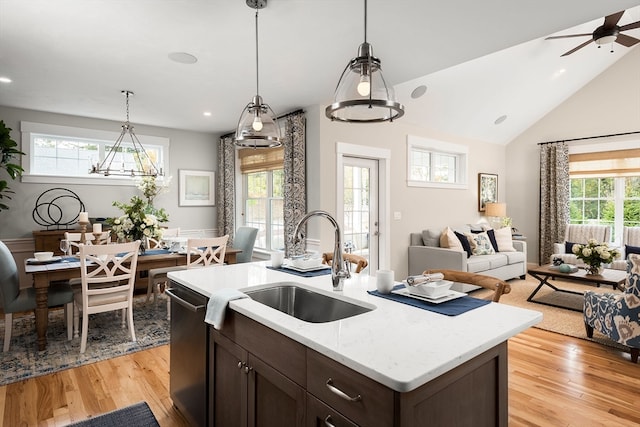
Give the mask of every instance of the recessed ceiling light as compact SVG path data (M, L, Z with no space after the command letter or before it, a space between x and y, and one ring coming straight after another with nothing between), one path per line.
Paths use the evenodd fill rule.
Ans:
M197 62L197 58L193 55L188 53L182 52L173 52L168 54L169 59L175 62L181 63L184 64L193 64Z
M502 115L495 120L494 124L497 125L501 124L502 123L507 119L507 115Z
M212 115L212 113L208 111L204 111L206 112L203 112L203 115L208 117Z
M414 99L416 99L422 96L426 93L427 89L428 88L424 85L422 85L417 87L412 91L411 96Z
M0 82L3 83L10 83L13 81L10 78L6 77L0 77Z

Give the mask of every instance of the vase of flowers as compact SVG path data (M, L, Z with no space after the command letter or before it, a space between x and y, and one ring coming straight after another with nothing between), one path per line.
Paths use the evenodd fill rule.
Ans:
M139 196L133 196L129 203L115 201L112 205L117 207L123 211L123 215L115 218L108 219L107 223L111 225L111 234L119 241L130 241L141 240L141 254L146 250L146 238L162 239L162 230L159 223L167 221L167 216L163 209L155 209L147 204Z
M607 243L600 243L594 239L589 239L586 244L573 244L572 251L577 257L577 258L584 262L586 266L587 274L594 275L601 274L604 268L602 264L609 264L620 257L620 253L617 249L609 247Z

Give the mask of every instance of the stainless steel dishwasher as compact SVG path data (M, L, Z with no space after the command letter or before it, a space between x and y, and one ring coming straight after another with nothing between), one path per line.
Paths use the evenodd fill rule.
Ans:
M171 298L170 345L170 395L174 405L185 417L191 426L205 426L207 418L207 362L208 340L207 326L204 320L208 298L172 281L170 288L164 292Z

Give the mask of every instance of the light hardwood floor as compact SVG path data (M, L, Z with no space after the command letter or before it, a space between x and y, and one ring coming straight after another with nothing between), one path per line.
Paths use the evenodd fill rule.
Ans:
M630 363L628 355L612 348L569 337L532 328L509 340L509 427L528 426L636 426L640 424L640 365ZM144 400L148 403L161 426L187 426L186 422L173 407L169 395L169 347L164 346L0 387L0 420L3 426L59 426Z

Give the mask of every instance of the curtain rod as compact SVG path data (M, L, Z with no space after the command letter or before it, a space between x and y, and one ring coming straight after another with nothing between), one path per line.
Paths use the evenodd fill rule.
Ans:
M614 134L594 136L584 137L569 139L553 141L542 142L538 143L538 145L542 145L563 142L567 142L592 139L605 138L635 134L639 134L640 132L640 131L632 131L630 132L620 133Z
M283 114L280 116L276 117L276 121L287 117L293 115L306 112L302 109L299 109ZM221 139L224 138L228 137L235 134L235 130L226 134L220 136Z

